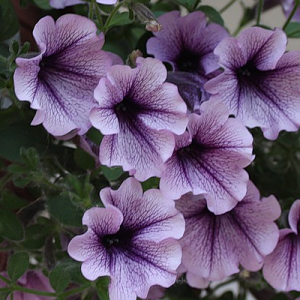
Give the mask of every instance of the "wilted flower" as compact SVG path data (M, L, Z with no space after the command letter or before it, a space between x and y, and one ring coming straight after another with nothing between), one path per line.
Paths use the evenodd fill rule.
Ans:
M29 270L31 271L26 271L22 276L22 277L17 280L17 285L30 289L46 292L54 293L55 292L51 286L48 277L46 277L41 271L37 271ZM56 299L53 297L43 296L31 294L19 291L14 291L13 294L13 299L16 300L47 300ZM6 287L6 285L0 278L0 288L5 287ZM7 273L2 271L1 275L8 278ZM11 299L12 298L8 297L7 300Z
M74 5L87 3L89 1L81 0L50 0L49 4L54 8L59 9L65 8L65 7ZM116 0L96 0L96 2L101 4L112 5L116 3L118 1Z
M208 281L212 281L221 280L230 275L239 272L239 263L247 270L256 271L262 267L266 255L270 254L274 249L277 243L279 235L279 231L274 221L280 216L280 206L274 196L260 199L259 190L249 181L247 193L244 199L236 205L234 209L222 215L215 215L208 209L205 198L200 196L186 195L176 202L176 208L183 213L186 223L186 229L184 235L180 241L182 246L183 254L182 262L187 270L187 277L188 283L195 287L202 287L206 285Z
M147 52L164 62L169 62L173 67L173 71L190 72L202 75L206 75L218 69L219 67L216 55L213 53L214 49L222 39L228 36L228 34L224 28L215 23L207 24L205 14L199 11L191 13L184 17L180 17L180 12L176 11L168 12L157 19L162 26L162 30L158 32L154 33L155 37L149 39L147 43Z
M273 31L260 28L250 28L243 31L238 38L226 38L216 47L215 52L219 57L220 64L225 70L222 74L206 83L204 87L212 95L210 99L217 99L221 100L229 107L230 113L235 115L238 118L247 126L251 128L258 126L261 127L265 137L269 139L276 139L280 130L294 131L298 130L300 123L300 52L290 52L284 54L286 47L287 39L285 33L281 30L277 29Z
M93 109L90 116L93 126L97 128L105 135L100 146L100 163L109 166L121 165L125 171L131 171L137 179L143 181L152 176L160 176L163 169L163 164L172 154L175 144L173 133L181 134L185 131L188 120L186 113L186 106L179 94L176 85L165 83L167 72L163 64L158 60L151 58L137 58L137 67L133 69L127 66L112 66L107 74L107 78L102 78L95 91L95 97L100 105Z
M289 224L292 229L284 229L280 230L280 236L279 241L274 251L266 259L263 271L265 279L275 288L279 290L288 291L295 290L300 291L300 238L299 234L300 216L300 200L298 200L293 203L289 213Z
M250 164L252 160L252 136L242 124L237 120L233 118L229 118L229 112L225 105L221 102L208 100L201 105L200 110L200 115L194 114L190 114L187 132L180 136L176 137L176 146L173 155L165 163L166 167L161 177L160 188L165 196L174 199L178 199L184 194L188 192L195 194L206 194L209 209L215 213L220 214L230 210L245 196L248 178L248 174L243 168Z
M112 63L111 56L100 50L104 42L104 37L96 35L97 28L91 20L81 16L68 14L60 17L56 22L49 16L42 18L35 26L33 34L40 49L41 53L33 58L16 58L17 67L14 76L15 92L20 101L30 101L32 108L37 110L31 125L37 125L42 123L48 132L56 136L62 136L74 130L74 134L84 134L91 126L88 115L96 103L92 94L101 77L105 75L107 69Z
M175 282L177 274L176 269L181 261L181 249L179 243L175 239L182 237L184 230L184 221L182 216L175 208L173 201L164 199L159 190L155 189L148 190L144 194L140 183L133 178L128 178L118 190L114 191L109 188L101 189L100 196L106 208L92 208L83 215L83 224L88 226L88 230L85 234L73 238L69 245L68 250L71 257L82 262L82 273L88 280L94 280L100 276L111 276L111 281L109 287L110 300L133 300L137 297L146 298L150 287L158 284L164 287L169 287Z

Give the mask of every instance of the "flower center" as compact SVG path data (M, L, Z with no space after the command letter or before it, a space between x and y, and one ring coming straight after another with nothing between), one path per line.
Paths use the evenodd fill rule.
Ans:
M199 67L199 55L191 51L187 50L182 50L176 62L178 72L179 71L189 72L198 73L201 71Z
M119 231L117 233L113 234L106 235L101 238L101 242L107 250L108 249L116 247L120 248L125 248L129 246L131 242L133 236L133 232L131 230L125 229L121 227Z
M259 72L253 63L251 61L247 63L247 64L236 70L237 76L237 77L241 79L243 78L252 76Z

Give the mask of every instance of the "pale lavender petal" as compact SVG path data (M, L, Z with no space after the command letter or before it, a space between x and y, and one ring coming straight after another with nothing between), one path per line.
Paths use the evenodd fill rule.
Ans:
M282 4L283 10L287 18L290 15L295 5L295 1L293 0L281 0ZM294 13L293 20L300 22L300 8L298 7L295 14Z
M165 288L162 287L158 285L156 285L152 286L149 290L149 292L147 296L146 300L157 300L163 298L163 297L165 294Z
M210 281L204 278L197 277L196 275L191 272L188 272L186 275L187 282L191 287L199 289L204 289L208 287L210 283Z
M300 200L298 200L294 202L290 209L289 216L289 224L292 230L297 234L298 234L298 229L300 218Z
M54 8L58 9L62 9L68 6L70 6L80 4L85 4L88 2L81 0L50 0L50 2L49 4ZM101 4L112 5L116 3L118 1L116 0L97 0L95 1Z

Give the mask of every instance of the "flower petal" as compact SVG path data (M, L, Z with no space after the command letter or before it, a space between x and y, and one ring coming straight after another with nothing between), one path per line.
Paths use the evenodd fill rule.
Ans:
M297 234L298 234L298 229L300 218L300 200L296 200L291 207L290 210L288 220L289 218L289 224L292 230Z

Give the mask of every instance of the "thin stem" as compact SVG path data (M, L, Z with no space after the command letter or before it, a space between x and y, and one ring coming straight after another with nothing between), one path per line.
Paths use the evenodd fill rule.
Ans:
M0 279L4 282L9 285L11 282L11 281L2 275L0 273Z
M224 6L224 7L219 10L219 13L222 14L224 12L234 4L237 0L231 0L231 1Z
M294 7L285 23L282 28L284 31L286 28L289 24L297 10L300 4L300 1L299 0L295 0L295 4Z
M62 297L64 299L71 295L76 294L82 291L91 286L91 283L87 283L83 285L68 291L64 292L60 294L59 293L59 297Z
M12 286L12 288L16 291L20 291L26 293L34 294L36 295L52 297L56 297L58 295L55 293L41 291L30 289L16 285Z
M98 3L97 5L96 0L93 0L93 2L95 9L96 16L100 27L99 29L102 31L103 29L103 22L101 14L99 8Z
M94 8L93 2L89 4L88 18L93 21L93 6Z
M257 19L256 24L257 26L260 25L262 10L263 10L263 6L264 0L259 0L259 2L257 14Z
M119 9L123 4L123 2L120 2L117 6L116 5L106 21L103 29L103 31L105 34L108 29L110 23L113 18L118 11Z
M0 288L0 292L12 292L12 288L8 287L3 287L5 288Z

